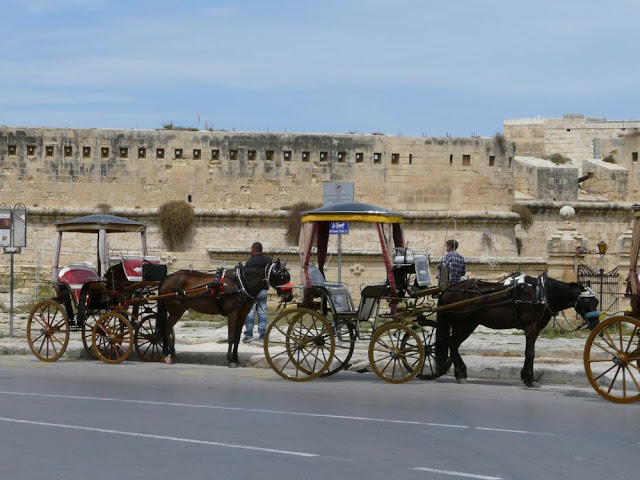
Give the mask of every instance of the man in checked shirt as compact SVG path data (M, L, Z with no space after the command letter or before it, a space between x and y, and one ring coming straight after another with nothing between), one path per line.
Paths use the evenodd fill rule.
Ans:
M458 246L458 242L452 239L446 241L446 250L447 252L438 267L441 275L442 271L442 266L449 266L449 280L448 285L452 285L461 281L461 277L466 276L466 265L464 257L457 252Z

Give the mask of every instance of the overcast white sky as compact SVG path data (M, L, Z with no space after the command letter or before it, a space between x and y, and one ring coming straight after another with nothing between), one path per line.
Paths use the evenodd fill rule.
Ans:
M559 117L568 112L617 120L640 118L640 63L638 59L640 28L640 2L636 0L542 0L525 2L510 0L120 0L0 0L0 125L114 128L158 128L170 122L178 126L246 131L403 134L407 136L493 136L508 118Z

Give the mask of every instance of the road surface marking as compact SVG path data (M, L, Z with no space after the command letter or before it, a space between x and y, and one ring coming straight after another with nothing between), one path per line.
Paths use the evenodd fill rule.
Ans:
M87 431L120 435L155 439L215 446L273 453L285 455L289 455L307 457L318 457L318 455L309 453L274 449L252 446L217 442L184 438L124 431L72 425L41 422L10 418L0 417L0 421L7 422L32 425L53 427Z
M198 408L216 410L247 412L273 414L320 418L385 423L393 424L420 425L447 428L469 429L510 433L541 435L556 435L552 433L502 429L485 427L475 427L466 425L446 424L406 420L397 420L380 418L326 414L299 412L233 407L166 402L144 400L122 399L103 397L75 396L71 395L49 394L45 394L22 392L0 391L1 394L70 399L112 402L179 407L188 408Z
M458 476L462 477L479 479L484 480L501 480L501 477L480 475L468 473L442 470L423 467L415 467L410 470L415 470L442 474L447 475Z

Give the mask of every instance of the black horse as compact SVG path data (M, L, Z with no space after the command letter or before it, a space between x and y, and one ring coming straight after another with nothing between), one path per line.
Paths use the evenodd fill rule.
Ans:
M259 292L274 286L283 301L288 302L293 298L289 273L286 268L286 262L282 263L278 260L264 267L243 267L241 263L232 270L221 269L213 273L183 270L171 274L160 284L158 296L158 327L162 336L163 353L166 363L174 363L175 349L169 333L188 308L204 314L219 314L227 317L228 335L228 346L227 359L230 367L237 367L239 363L238 356L238 348L244 322Z
M436 360L438 375L444 375L448 369L447 354L449 350L458 383L466 383L467 374L466 367L459 352L459 347L479 325L495 329L517 328L524 331L526 337L525 360L520 376L527 387L540 387L533 373L536 340L540 332L558 312L573 307L579 315L586 319L588 313L597 311L598 300L590 289L577 282L568 283L550 278L544 274L537 278L514 273L506 282L492 283L479 280L467 280L448 287L439 295L436 334ZM587 321L592 330L597 323L597 319L592 322L591 314Z

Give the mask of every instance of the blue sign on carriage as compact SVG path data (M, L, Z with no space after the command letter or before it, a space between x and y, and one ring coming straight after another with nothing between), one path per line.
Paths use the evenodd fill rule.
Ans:
M349 226L348 222L331 222L330 224L329 233L332 234L348 234L349 232Z

